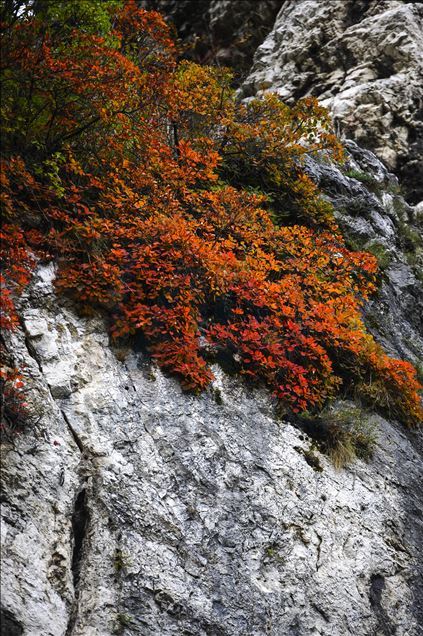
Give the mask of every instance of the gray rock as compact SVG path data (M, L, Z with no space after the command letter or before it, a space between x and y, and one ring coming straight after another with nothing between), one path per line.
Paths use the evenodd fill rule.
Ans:
M423 365L423 321L421 309L423 302L422 266L423 244L419 227L415 225L417 214L398 192L397 180L370 151L361 149L355 142L348 140L344 143L347 151L347 162L342 166L336 166L324 160L307 159L306 168L308 173L319 186L334 206L336 218L347 240L353 249L369 250L379 257L381 272L378 291L365 306L365 317L368 328L390 355L406 359L417 365Z
M423 199L423 171L421 158L423 150L423 4L419 2L404 2L393 0L286 0L277 17L273 29L255 54L253 68L244 85L244 95L251 95L264 90L276 91L288 102L310 94L316 96L322 104L329 108L340 130L366 148L373 150L386 165L400 176L410 202L417 203Z
M326 458L315 452L322 472L305 460L312 441L288 422L274 418L274 405L267 392L248 390L216 368L214 388L197 397L184 394L177 382L150 365L142 353L113 351L106 345L108 338L100 320L80 318L64 302L54 297L51 268L42 268L23 302L22 313L26 331L14 334L11 343L18 363L25 363L34 395L44 408L41 423L4 448L2 603L8 619L17 625L15 633L36 636L108 636L116 632L152 636L191 634L252 635L346 635L393 634L411 636L418 635L418 575L421 571L421 491L418 486L422 464L415 440L393 424L374 416L379 438L375 458L369 465L359 461L352 468L337 472ZM50 379L73 388L70 396L55 395ZM46 332L53 345L44 347Z

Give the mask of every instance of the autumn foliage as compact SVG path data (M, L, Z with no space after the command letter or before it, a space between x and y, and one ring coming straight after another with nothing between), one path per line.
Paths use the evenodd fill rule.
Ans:
M286 406L294 412L320 407L340 391L353 392L412 425L422 417L415 370L407 363L389 358L366 332L359 313L363 302L375 290L376 260L371 254L348 251L330 209L304 170L303 157L310 153L341 158L341 146L331 131L327 112L309 97L290 109L274 94L240 104L231 88L231 74L226 70L177 61L177 51L162 16L139 9L134 1L105 3L112 17L108 30L100 34L77 23L72 28L31 11L3 22L3 107L2 202L5 221L2 238L8 251L3 268L5 288L2 326L12 328L17 320L12 298L28 282L35 254L55 256L58 266L57 288L74 297L81 306L106 309L115 339L142 332L151 354L162 368L178 375L186 389L201 390L211 381L210 358L225 361L251 380L265 383Z

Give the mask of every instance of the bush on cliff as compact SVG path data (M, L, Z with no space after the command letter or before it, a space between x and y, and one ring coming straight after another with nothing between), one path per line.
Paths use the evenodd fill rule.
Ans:
M344 389L357 391L411 425L421 418L419 387L412 365L388 357L366 332L359 313L363 302L375 289L376 260L371 254L348 251L328 206L302 168L304 155L322 152L339 160L343 151L331 131L328 114L310 97L289 108L274 94L239 104L231 87L231 74L226 70L177 61L177 51L166 23L158 13L140 10L135 2L74 3L70 19L68 2L31 3L14 0L3 4L2 197L5 246L11 248L3 266L4 286L3 326L10 329L18 321L12 300L28 281L34 255L56 258L59 265L57 287L87 306L107 309L114 338L141 332L159 365L178 375L187 389L202 390L213 378L202 347L232 359L239 372L270 387L281 401L294 412L322 407L326 401Z

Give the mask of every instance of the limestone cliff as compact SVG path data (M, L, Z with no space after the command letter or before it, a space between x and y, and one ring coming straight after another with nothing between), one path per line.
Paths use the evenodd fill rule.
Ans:
M368 419L377 440L373 458L338 470L294 422L278 418L273 400L266 391L253 391L215 367L215 384L201 396L189 395L151 364L143 351L111 347L103 319L81 317L70 303L54 293L54 264L40 264L33 282L21 300L21 327L6 343L17 365L25 366L30 392L29 400L40 421L13 441L3 443L2 540L2 636L110 636L114 634L153 636L263 636L417 636L423 633L421 446L418 435L374 414ZM271 6L283 5L270 34L257 53L244 93L275 87L289 99L312 92L325 101L350 137L376 151L401 177L413 199L418 183L406 178L415 165L419 131L418 101L419 3L286 0ZM421 244L417 228L419 207L409 205L400 193L398 181L374 154L347 140L348 161L341 168L311 159L306 168L335 206L337 218L351 245L372 250L383 265L379 292L366 308L367 325L389 352L417 363L423 359L421 304ZM234 30L239 38L254 3L238 2ZM205 3L210 15L231 15L231 3L217 1ZM185 6L182 20L189 24L189 3L165 3L170 13ZM231 50L228 37L222 49Z
M111 349L101 320L80 318L55 296L52 284L54 268L41 268L22 306L23 330L11 342L17 361L27 365L33 400L43 410L40 423L10 446L4 445L3 544L4 634L43 636L106 636L116 633L152 635L324 634L366 636L373 634L418 635L418 575L421 571L421 491L418 486L422 463L412 438L398 427L378 417L372 418L379 439L374 459L368 464L358 460L350 469L336 471L327 459L311 449L312 441L288 422L276 420L271 399L264 391L251 393L216 369L217 379L212 389L200 397L186 396L176 382L149 365L142 353Z

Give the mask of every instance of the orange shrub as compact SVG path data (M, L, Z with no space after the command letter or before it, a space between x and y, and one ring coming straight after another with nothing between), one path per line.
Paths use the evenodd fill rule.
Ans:
M111 318L111 332L116 337L143 332L153 357L164 368L178 374L187 389L202 390L212 378L203 347L231 360L242 374L266 384L293 412L320 407L343 387L356 384L368 399L377 380L386 393L374 400L410 424L422 417L417 382L411 365L388 358L365 331L360 315L362 302L375 289L376 259L369 254L348 251L338 230L330 207L304 172L302 162L306 154L323 152L337 160L343 153L331 130L327 112L311 97L290 108L273 95L239 104L230 86L230 72L184 62L177 65L174 45L161 15L140 10L129 0L115 15L112 39L76 29L67 40L55 25L46 26L29 17L7 27L4 171L8 228L14 228L15 256L4 267L9 290L16 284L23 230L31 249L55 254L60 264L57 287L91 307L106 307ZM10 322L15 320L12 307L7 308ZM15 176L19 164L23 177Z

